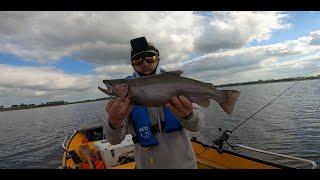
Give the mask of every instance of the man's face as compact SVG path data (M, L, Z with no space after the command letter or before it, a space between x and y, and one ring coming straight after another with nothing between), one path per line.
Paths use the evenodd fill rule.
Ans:
M145 55L147 56L142 56L134 59L132 64L134 69L138 72L145 75L150 75L156 68L158 64L158 57L153 55Z

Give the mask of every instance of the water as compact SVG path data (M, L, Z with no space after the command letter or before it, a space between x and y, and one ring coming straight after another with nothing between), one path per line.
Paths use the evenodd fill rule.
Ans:
M81 127L89 123L92 124L102 122L98 119L108 117L104 111L105 101L85 103L14 111L0 112L0 168L5 169L28 169L35 168L48 169L46 168L55 169L60 165L63 153L61 144L67 134L72 133L74 129ZM320 80L309 80L300 82L277 100L233 132L230 141L232 143L237 143L256 148L312 160L320 165ZM276 83L230 87L222 88L240 90L241 94L233 113L231 116L225 114L219 106L213 101L208 109L202 109L206 114L206 127L198 133L191 134L206 143L211 144L213 139L217 138L220 134L217 128L230 129L249 116L278 95L294 82L283 82L281 83ZM239 150L239 152L244 153L280 163L286 163L293 166L297 166L297 162L293 162L250 152Z

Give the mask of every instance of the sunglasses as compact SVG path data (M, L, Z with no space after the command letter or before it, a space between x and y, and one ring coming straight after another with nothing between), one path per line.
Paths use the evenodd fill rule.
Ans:
M132 61L132 65L138 66L143 64L143 60L144 61L149 64L157 62L157 58L156 56L153 56L149 57L141 57L137 59L133 59Z

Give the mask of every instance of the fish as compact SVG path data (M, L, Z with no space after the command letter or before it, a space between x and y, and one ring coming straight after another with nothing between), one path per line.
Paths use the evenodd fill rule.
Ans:
M166 71L159 74L133 78L115 79L107 79L103 80L103 84L108 88L97 87L100 90L111 97L128 97L133 105L143 105L149 107L159 107L171 102L172 97L178 97L181 95L186 97L193 103L200 105L201 107L208 108L210 104L210 99L211 99L218 103L224 111L230 116L233 111L234 107L240 95L240 91L234 90L217 90L212 83L208 83L193 79L181 76L184 71L178 70L174 71Z

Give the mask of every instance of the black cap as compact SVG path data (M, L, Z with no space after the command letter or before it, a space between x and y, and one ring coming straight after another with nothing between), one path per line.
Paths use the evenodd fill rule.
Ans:
M154 47L151 43L148 43L145 37L141 37L137 38L130 40L131 48L132 46L131 53L131 60L135 57L139 55L148 54L158 55L158 56L160 55L158 49Z

